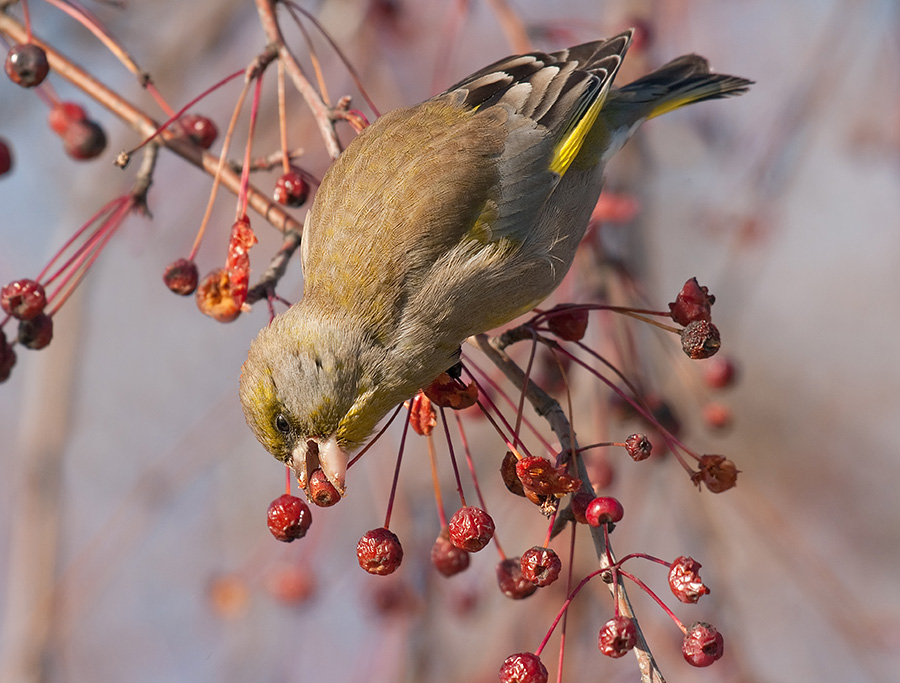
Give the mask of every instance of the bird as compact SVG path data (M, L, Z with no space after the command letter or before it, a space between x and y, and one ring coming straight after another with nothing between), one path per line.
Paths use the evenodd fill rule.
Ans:
M688 104L746 93L752 80L711 72L707 59L688 53L619 89L611 86L632 40L633 30L552 53L533 52L498 60L420 104L385 113L354 139L326 171L305 221L301 249L304 286L302 299L270 321L252 342L241 372L239 392L245 419L258 440L274 457L291 468L304 491L317 467L343 497L348 457L365 443L384 416L457 363L464 339L504 324L534 308L557 287L568 270L601 192L604 167L644 121Z

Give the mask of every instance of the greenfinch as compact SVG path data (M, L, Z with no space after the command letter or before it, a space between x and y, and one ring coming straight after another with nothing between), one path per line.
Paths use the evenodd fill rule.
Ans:
M304 285L303 299L276 318L253 341L240 378L240 396L246 421L264 447L293 470L302 489L318 466L342 495L349 454L362 445L390 410L458 362L461 343L469 336L497 327L532 309L558 286L569 268L601 191L604 166L644 121L687 104L744 93L752 81L710 72L706 59L686 54L620 89L610 87L634 34L630 31L549 54L537 52L501 59L419 105L386 113L361 133L327 170L306 220L301 251Z

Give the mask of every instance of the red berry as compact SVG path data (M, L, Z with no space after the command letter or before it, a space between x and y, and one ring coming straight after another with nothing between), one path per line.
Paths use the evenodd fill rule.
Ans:
M545 497L549 496L560 497L568 493L574 492L580 489L582 482L567 473L565 466L555 467L548 459L537 456L522 457L516 464L516 473L522 484L527 496L529 491L539 497Z
M704 421L708 427L714 430L725 430L731 426L733 418L732 412L730 408L722 403L714 402L710 402L705 405L702 412Z
M93 121L85 119L78 121L74 121L67 127L63 136L64 151L71 157L77 160L89 160L98 157L106 149L107 139L105 133L101 126Z
M587 507L585 514L588 524L595 527L599 527L603 524L614 524L618 522L622 519L624 512L623 507L617 499L612 497L598 497L593 499Z
M499 672L500 683L548 683L548 672L538 656L529 652L510 655L503 663Z
M584 337L589 317L589 310L574 304L560 304L547 313L547 325L551 332L561 339L568 341L579 341Z
M522 576L539 587L544 587L551 584L557 580L561 569L561 562L556 552L549 548L534 546L523 554L520 561Z
M235 289L231 276L225 268L219 268L210 272L199 285L195 293L195 297L198 308L203 313L222 323L232 322L241 314L242 302L238 301L233 290Z
M398 537L387 528L379 528L367 532L359 541L357 547L357 555L360 566L366 571L372 574L383 575L391 574L400 566L403 556L403 551Z
M8 76L13 82L24 87L29 88L39 85L46 77L49 72L49 65L45 51L37 45L27 43L13 46L8 52L5 63L5 69Z
M686 282L676 298L675 302L669 304L670 314L674 321L685 326L694 321L704 320L709 321L711 317L711 307L715 302L715 297L708 294L708 288L700 286L696 278L692 278Z
M179 258L166 266L163 276L163 280L166 286L173 292L179 295L184 296L190 295L196 290L199 278L199 273L196 264L191 260L184 258Z
M511 451L507 451L501 463L500 469L501 477L507 489L512 493L519 496L525 497L525 490L516 470L518 459Z
M436 540L431 551L431 562L441 574L448 577L461 572L468 568L470 563L470 557L468 552L453 545L449 537L449 530L444 527Z
M0 306L8 314L21 320L26 320L34 317L43 312L47 302L44 287L30 278L11 282L0 289Z
M478 399L478 389L473 381L468 385L463 384L461 380L453 378L445 371L427 387L423 391L434 404L443 407L447 407L457 410L462 410L475 405Z
M436 425L436 413L429 398L420 392L412 398L409 416L410 425L417 434L425 436L430 435Z
M646 435L640 433L636 433L629 436L625 442L625 448L631 458L635 461L641 461L650 457L652 449L652 445Z
M273 536L279 541L288 542L302 538L309 528L312 520L311 511L307 504L299 498L289 494L285 494L272 501L268 508L268 527Z
M571 503L571 508L573 516L578 523L584 524L588 523L585 515L587 507L593 501L594 496L584 491L580 491L573 495Z
M307 488L310 499L319 507L329 507L335 504L341 499L341 495L329 480L321 468L316 468L310 475Z
M694 667L706 667L721 658L724 652L724 646L723 637L714 626L703 622L695 622L688 630L683 639L682 652L685 660Z
M681 331L682 348L686 355L695 360L708 358L716 354L721 345L721 338L718 328L708 320L698 320L690 323Z
M64 134L73 121L81 121L86 119L86 112L81 106L73 102L58 102L51 110L48 116L48 121L49 125L53 131L60 135Z
M477 507L467 506L456 511L449 522L449 533L451 542L457 547L468 552L476 552L484 548L490 541L493 536L495 528L493 520L487 512Z
M698 471L691 475L692 482L699 486L702 482L712 493L720 493L736 486L736 479L739 472L733 462L721 455L707 454L700 457Z
M708 386L714 389L722 389L731 386L735 383L737 375L737 369L734 361L722 355L718 355L710 359L703 364L703 372L705 381Z
M281 204L293 207L298 207L305 203L309 194L310 188L307 182L298 171L293 170L280 176L276 181L273 195L275 201Z
M6 140L0 138L0 176L1 176L7 173L11 170L13 163L12 152Z
M699 575L700 564L690 557L686 556L680 556L674 560L670 567L668 582L673 593L682 603L696 603L702 595L708 594L710 591L708 587L704 585Z
M216 125L208 118L204 116L193 114L187 114L180 117L179 122L184 132L195 144L204 149L209 149L219 134Z
M18 342L27 348L34 350L42 349L48 345L52 339L53 335L53 322L52 317L43 313L41 313L33 317L19 322L17 337Z
M621 616L613 618L606 622L599 632L598 647L604 655L614 658L622 657L635 646L637 639L637 631L633 619Z
M537 586L532 582L525 578L522 573L521 561L520 557L506 558L497 564L496 573L499 587L501 591L505 596L515 600L527 598L537 590Z
M4 382L9 377L12 368L15 364L16 360L15 350L8 344L4 330L0 329L0 382Z

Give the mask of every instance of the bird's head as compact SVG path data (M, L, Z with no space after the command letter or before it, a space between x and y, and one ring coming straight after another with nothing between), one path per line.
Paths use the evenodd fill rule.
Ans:
M310 474L320 466L327 478L342 495L345 488L345 474L349 453L363 443L382 416L371 399L377 392L377 363L371 362L373 348L347 325L311 314L298 304L263 329L252 344L240 377L240 397L246 421L262 445L279 460L292 468L301 487L306 490Z

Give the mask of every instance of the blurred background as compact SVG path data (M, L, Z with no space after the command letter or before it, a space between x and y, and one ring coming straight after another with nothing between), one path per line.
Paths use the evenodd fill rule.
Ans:
M900 475L900 364L893 358L900 306L894 295L900 256L900 5L893 0L435 1L335 0L306 4L353 63L381 111L423 100L491 61L520 50L523 35L538 49L557 49L637 26L639 38L617 79L622 84L685 52L708 56L715 70L752 78L757 84L742 98L698 105L649 122L608 169L607 191L637 211L600 224L557 300L590 301L592 293L619 294L596 254L626 264L645 300L662 309L692 275L717 296L714 318L740 377L733 389L713 396L673 338L639 329L640 366L682 422L682 438L699 452L725 453L742 471L737 488L717 496L694 488L672 457L635 464L618 453L595 459L595 471L627 511L612 539L617 552L698 558L712 593L697 605L674 608L681 619L712 621L726 636L726 656L708 670L693 670L680 659L680 633L650 600L630 589L640 623L669 681L885 681L900 667L900 508L895 491ZM152 219L130 217L55 321L55 339L44 352L24 351L0 393L0 672L3 681L492 681L506 655L536 648L565 597L562 582L516 603L497 592L492 548L473 556L470 570L446 580L430 567L429 550L439 528L423 440L409 444L392 523L407 553L399 572L385 579L364 574L355 563L358 536L382 523L397 447L396 428L349 473L349 496L333 509L315 510L308 537L287 546L274 542L264 524L266 507L283 489L283 468L263 451L243 422L236 383L250 341L269 318L264 304L225 327L199 314L192 300L175 298L160 282L165 264L187 254L207 200L211 179L170 154L162 154L149 197ZM137 144L135 134L51 73L62 99L77 99L108 130L108 155L91 164L71 161L46 123L47 108L34 94L0 78L0 135L14 147L15 171L0 179L0 282L34 276L71 233L105 202L128 189L134 173L112 167L114 152ZM176 107L248 63L266 44L253 3L233 1L90 4ZM634 659L608 660L596 650L597 631L613 610L606 588L591 583L569 612L564 680L637 680ZM505 448L475 416L470 417L476 464L505 549L512 555L542 542L545 524L531 505L504 492L495 471ZM31 2L34 32L161 119L132 77L82 28L48 4ZM586 375L574 377L575 424L582 442L625 438L636 426L611 419L607 395ZM291 145L304 148L303 167L321 177L327 158L306 110L292 93ZM223 192L199 260L202 274L223 262L235 199ZM332 101L346 93L371 116L327 42L314 38ZM196 107L225 129L240 86L230 84ZM267 79L258 148L277 149L274 78ZM251 254L258 269L281 242L276 232L251 215L261 242ZM711 401L732 411L731 427L711 430L703 412ZM597 562L583 533L574 560L576 580ZM278 292L294 302L303 290L296 259ZM633 565L637 572L665 597L665 573L650 564ZM586 341L601 350L611 336L604 317L595 317ZM301 33L285 28L297 56L308 54ZM442 459L445 501L452 513L450 466ZM543 658L554 671L559 636L553 636ZM553 541L565 558L568 534Z

